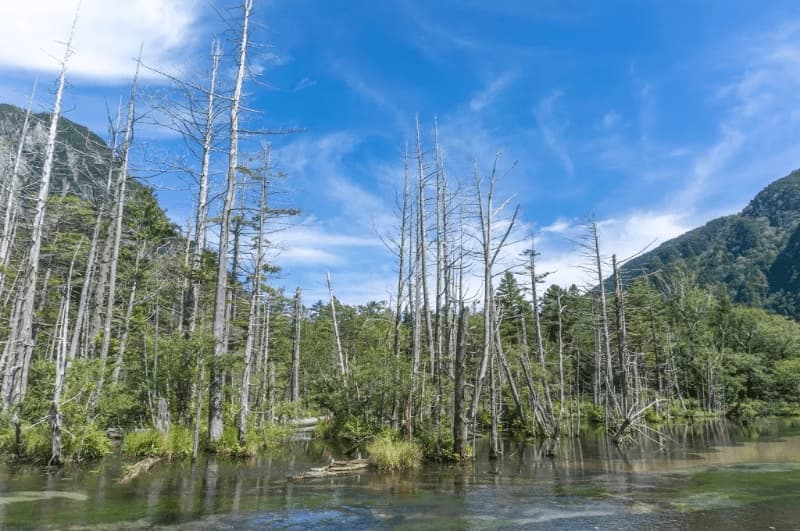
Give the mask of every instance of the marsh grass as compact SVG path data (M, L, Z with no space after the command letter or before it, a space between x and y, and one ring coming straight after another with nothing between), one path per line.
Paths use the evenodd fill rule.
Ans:
M421 465L423 457L423 452L421 446L417 443L413 441L405 441L399 440L391 433L382 433L367 445L368 459L371 464L382 470L405 470L416 469Z

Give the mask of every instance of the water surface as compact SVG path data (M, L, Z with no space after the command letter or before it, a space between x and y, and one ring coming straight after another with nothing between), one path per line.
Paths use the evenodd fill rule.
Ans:
M685 529L800 529L800 422L772 421L748 429L717 421L665 429L623 452L595 431L562 442L559 458L546 458L533 443L506 441L502 459L488 460L485 446L478 441L477 458L468 466L427 465L420 471L394 474L368 471L356 476L300 483L289 481L287 477L342 456L340 452L319 441L294 442L271 454L243 462L208 457L193 465L187 462L164 463L126 486L118 483L127 462L117 458L59 469L6 465L0 466L0 526L15 528L112 528L248 529L281 528L295 529L380 528L433 529L458 528L627 529L634 528Z

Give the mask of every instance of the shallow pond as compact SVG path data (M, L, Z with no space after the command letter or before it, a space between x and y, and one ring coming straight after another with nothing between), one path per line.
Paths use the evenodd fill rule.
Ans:
M6 528L144 528L158 527L187 529L338 528L386 528L427 529L472 528L617 529L643 528L676 529L800 529L800 421L771 421L747 429L716 421L667 429L623 453L597 432L562 441L559 458L543 458L535 445L506 441L503 458L491 461L479 440L476 461L468 466L428 465L416 472L390 474L368 471L356 476L296 483L285 478L342 456L319 441L295 442L269 455L243 462L208 458L193 465L187 462L162 464L126 486L118 483L127 462L114 458L91 464L55 469L27 466L0 466L0 526Z

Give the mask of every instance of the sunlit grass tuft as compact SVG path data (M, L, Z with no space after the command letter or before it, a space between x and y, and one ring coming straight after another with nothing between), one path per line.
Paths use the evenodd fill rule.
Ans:
M369 454L369 462L380 469L385 470L406 470L418 468L421 464L423 455L422 448L416 442L396 440L390 433L383 433L366 446Z

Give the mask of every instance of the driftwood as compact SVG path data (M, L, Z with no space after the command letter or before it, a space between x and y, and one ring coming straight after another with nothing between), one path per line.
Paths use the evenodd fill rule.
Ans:
M126 474L120 479L119 484L125 484L129 483L134 479L146 473L165 458L163 457L148 457L128 467Z
M367 469L369 465L366 459L356 459L347 461L332 461L329 465L322 467L312 468L307 472L297 475L288 478L295 481L310 480L352 475L363 471Z
M292 419L287 422L292 426L301 428L306 427L311 427L315 426L321 422L329 421L333 417L330 415L324 415L326 416L312 417Z

